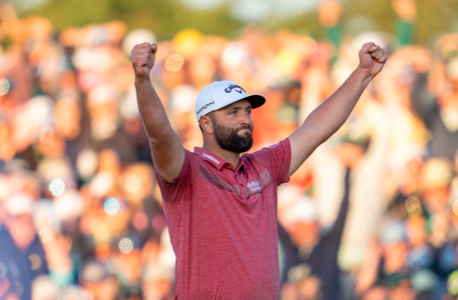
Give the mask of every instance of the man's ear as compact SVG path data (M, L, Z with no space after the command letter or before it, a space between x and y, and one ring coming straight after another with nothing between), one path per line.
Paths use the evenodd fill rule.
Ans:
M214 130L213 129L213 124L212 119L209 115L205 115L201 117L199 121L201 127L203 131L209 134L213 134Z

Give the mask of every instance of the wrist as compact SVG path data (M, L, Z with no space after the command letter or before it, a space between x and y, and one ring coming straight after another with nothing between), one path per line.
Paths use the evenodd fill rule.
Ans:
M141 76L135 75L135 84L139 84L150 83L150 80L149 76Z
M358 66L353 73L362 81L371 81L375 76L369 69L359 66Z

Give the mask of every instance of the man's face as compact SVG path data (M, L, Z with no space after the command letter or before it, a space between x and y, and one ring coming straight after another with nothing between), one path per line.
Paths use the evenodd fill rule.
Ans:
M252 133L253 129L253 125L251 119L251 104L245 100L241 100L217 112L218 116L212 114L211 117L213 124L215 137L219 145L222 149L236 153L242 153L247 151L252 147L253 141ZM222 118L225 124L235 124L235 126L226 126L216 120Z

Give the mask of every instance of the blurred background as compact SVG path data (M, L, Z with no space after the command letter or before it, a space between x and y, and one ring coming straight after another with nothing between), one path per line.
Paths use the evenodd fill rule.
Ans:
M390 56L383 70L368 87L346 124L314 153L288 182L279 187L278 232L282 300L379 300L455 299L458 291L458 2L454 0L427 1L401 0L364 1L360 0L295 1L291 0L175 0L162 1L132 0L69 1L47 0L0 0L0 299L15 300L134 299L173 300L175 257L170 243L147 140L138 111L129 52L136 43L158 43L159 51L151 77L175 129L188 150L203 144L195 116L194 103L199 90L216 80L226 79L234 81L250 93L263 93L268 103L253 112L255 150L276 143L293 132L316 106L332 94L358 65L358 51L365 42L372 41L384 47Z

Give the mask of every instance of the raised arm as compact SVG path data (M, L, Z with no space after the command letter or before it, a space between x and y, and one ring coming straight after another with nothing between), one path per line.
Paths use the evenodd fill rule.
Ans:
M184 149L178 136L172 128L163 105L153 87L150 81L149 75L155 61L155 57L157 50L157 45L145 43L134 46L131 55L132 63L135 74L135 85L140 113L146 130L149 137L153 160L155 167L159 174L167 180L172 180L178 176L184 161Z
M300 127L289 136L291 147L291 161L289 171L289 175L293 174L297 169L311 154L318 146L324 142L342 126L347 119L362 93L369 83L382 69L387 57L384 50L374 43L365 43L359 52L359 56L360 64L356 69L335 93L334 93L311 113Z

